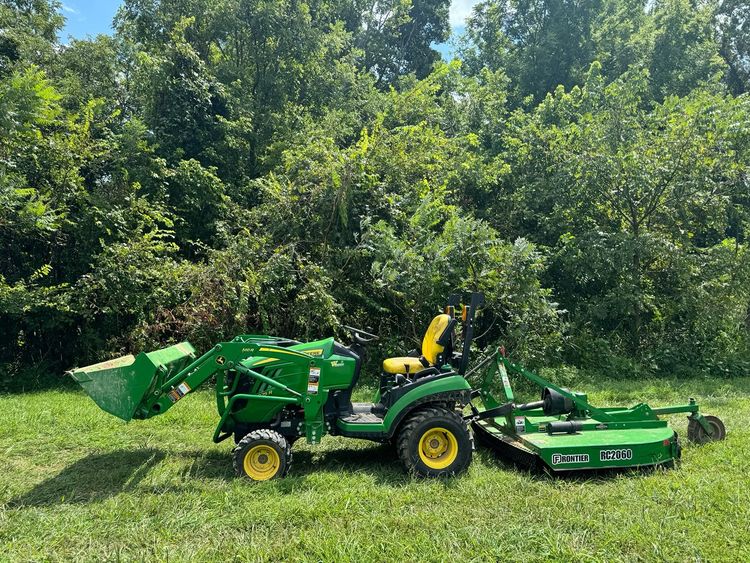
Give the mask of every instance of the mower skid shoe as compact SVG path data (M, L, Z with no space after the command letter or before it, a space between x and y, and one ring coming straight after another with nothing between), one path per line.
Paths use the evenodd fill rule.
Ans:
M143 352L136 356L130 355L88 366L71 370L68 374L75 380L101 409L126 421L131 420L145 398L152 390L157 380L157 374L161 371L165 379L187 366L195 357L195 350L189 343L185 342L148 353Z
M509 462L518 467L532 471L537 471L546 467L538 455L510 437L501 432L493 426L492 422L487 420L480 420L472 423L471 427L476 440L477 444L493 451L494 454L505 462Z

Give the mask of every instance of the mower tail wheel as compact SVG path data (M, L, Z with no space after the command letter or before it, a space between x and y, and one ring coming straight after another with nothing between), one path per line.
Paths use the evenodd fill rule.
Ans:
M703 417L712 429L712 433L710 435L696 419L690 418L688 424L688 439L692 442L701 444L713 441L723 440L726 435L726 430L722 421L716 416L707 415Z
M292 459L291 445L280 433L269 429L261 429L250 432L239 441L233 452L233 463L236 474L250 479L254 481L262 481L282 477L288 472Z
M466 470L472 460L472 439L463 418L453 411L440 407L429 407L420 410L410 416L400 429L396 440L397 452L408 471L420 476L429 477L455 475Z

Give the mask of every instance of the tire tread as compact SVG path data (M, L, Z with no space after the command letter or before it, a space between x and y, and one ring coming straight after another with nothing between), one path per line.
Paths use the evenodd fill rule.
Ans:
M237 476L244 476L240 452L254 442L262 440L271 442L279 446L284 455L284 463L281 472L272 478L280 478L285 476L288 472L292 463L292 450L291 445L285 437L275 430L269 429L258 429L250 432L243 437L237 444L233 450L233 464L234 470Z
M434 418L447 417L465 429L469 440L470 450L474 449L473 442L473 438L466 425L463 419L456 411L450 410L440 406L429 406L418 410L410 414L399 430L396 441L396 449L399 458L410 473L419 473L416 467L416 461L411 454L411 449L409 443L417 427L426 421ZM462 468L457 471L445 471L446 474L454 475L465 468Z

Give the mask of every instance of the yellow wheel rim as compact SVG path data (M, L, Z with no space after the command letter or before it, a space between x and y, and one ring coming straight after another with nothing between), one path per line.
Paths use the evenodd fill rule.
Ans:
M280 457L277 451L269 445L262 444L251 447L245 455L243 462L244 471L250 478L257 481L261 481L270 479L276 475L281 465Z
M424 433L420 439L419 444L419 456L423 463L432 469L444 469L448 467L456 460L458 453L458 445L457 440L453 433L443 428L431 428Z

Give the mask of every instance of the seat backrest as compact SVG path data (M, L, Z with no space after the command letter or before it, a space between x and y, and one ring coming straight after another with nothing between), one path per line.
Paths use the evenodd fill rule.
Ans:
M441 314L434 317L429 326L424 336L422 344L422 356L432 365L436 365L439 355L444 351L444 347L438 343L445 330L449 325L451 321L451 317L446 314Z

